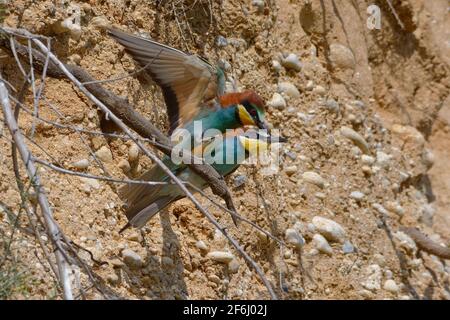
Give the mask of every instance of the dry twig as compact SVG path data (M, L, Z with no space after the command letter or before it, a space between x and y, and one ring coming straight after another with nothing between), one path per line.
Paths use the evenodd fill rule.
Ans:
M28 176L33 183L33 187L37 195L38 202L45 220L48 231L55 247L55 255L59 273L60 284L63 290L64 299L72 300L73 296L71 286L69 275L69 269L68 262L63 252L59 229L52 217L52 211L42 187L35 165L32 159L32 156L25 143L12 112L10 101L8 95L8 91L4 82L0 80L0 98L6 123L9 129L18 151L26 167Z
M415 241L418 248L428 253L436 256L443 259L450 259L450 248L441 246L430 239L424 234L416 228L406 227L402 227L399 229L409 236Z

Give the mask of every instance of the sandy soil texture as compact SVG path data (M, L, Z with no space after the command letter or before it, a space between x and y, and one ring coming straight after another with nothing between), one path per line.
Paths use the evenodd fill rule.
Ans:
M268 121L290 140L283 147L280 170L257 165L243 165L227 179L240 213L277 237L287 241L300 234L305 243L281 249L277 243L245 223L236 228L228 216L203 198L203 202L261 267L281 299L449 299L450 266L447 261L420 251L409 237L399 230L400 226L416 227L445 247L450 245L450 76L450 24L449 1L392 0L393 12L387 1L223 0L140 1L136 0L40 1L15 0L9 3L4 24L53 37L52 48L62 61L84 67L95 79L106 79L126 74L135 68L133 61L98 25L107 24L146 36L180 49L205 56L211 61L222 59L229 65L227 73L239 89L255 89L268 104ZM118 232L126 222L116 184L64 175L42 167L40 172L58 223L68 237L91 252L94 258L107 263L97 266L86 251L78 252L111 290L120 297L131 299L268 299L268 293L258 277L223 237L187 199L178 201L153 219L141 231L130 229L119 236ZM29 147L37 156L73 169L76 162L86 158L90 165L81 172L125 178L135 178L152 164L143 156L129 160L132 143L118 139L106 139L38 122L34 139L48 154L29 142ZM34 238L20 230L15 230L12 251L23 279L2 298L59 299L49 267ZM39 115L43 118L98 131L104 122L92 103L67 81L47 78ZM103 84L118 95L125 97L145 116L164 131L167 127L165 108L159 88L142 75ZM9 135L4 131L5 137L0 138L0 200L14 212L19 212L21 202L13 170ZM0 72L16 89L22 86L23 78L13 58L0 50ZM369 29L367 7L374 2L380 7L381 29ZM12 228L5 210L0 209L0 240L2 244L11 236ZM214 262L207 254L213 251L228 251L236 257L228 264ZM23 111L18 122L25 133L30 134L34 120ZM69 17L79 21L79 28L63 28L60 23ZM91 288L86 291L87 299L102 299L101 295ZM31 90L24 101L31 109L33 104ZM100 154L101 166L93 160L92 152ZM87 284L87 277L81 273L81 284Z

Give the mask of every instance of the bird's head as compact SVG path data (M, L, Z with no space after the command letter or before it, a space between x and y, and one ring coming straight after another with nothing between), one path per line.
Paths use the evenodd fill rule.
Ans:
M255 126L261 129L269 129L265 120L265 108L264 103L262 99L256 92L249 90L250 91L245 91L240 94L240 99L237 105L238 115L240 122L244 125L250 125Z
M269 129L265 120L265 108L263 99L255 92L251 90L247 90L242 92L225 94L220 98L220 102L223 107L236 106L236 115L239 122L244 126L255 126L261 129Z

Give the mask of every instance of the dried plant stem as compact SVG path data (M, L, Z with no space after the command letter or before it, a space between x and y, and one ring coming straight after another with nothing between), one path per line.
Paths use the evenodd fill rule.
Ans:
M430 254L434 255L443 259L450 259L450 248L441 246L430 239L424 234L415 228L402 227L399 229L408 235L415 241L418 248Z
M55 247L55 252L56 262L58 267L60 284L62 289L64 298L72 301L73 297L69 275L69 267L61 248L61 240L58 227L53 220L52 213L48 200L42 188L32 156L25 143L13 114L10 102L8 95L8 91L3 81L0 80L0 99L6 123L19 153L25 165L27 173L32 183L36 193L38 202L45 220L49 236L52 240Z

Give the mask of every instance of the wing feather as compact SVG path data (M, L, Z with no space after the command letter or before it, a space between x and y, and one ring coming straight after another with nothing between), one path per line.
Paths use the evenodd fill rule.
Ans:
M170 133L179 126L182 126L190 122L205 107L202 104L206 93L208 99L212 99L211 88L215 88L217 93L217 73L215 68L213 67L204 59L194 55L187 54L181 51L163 44L147 39L129 34L116 29L108 29L109 34L125 48L126 52L132 56L148 72L155 82L159 84L163 92L168 111L170 126Z

